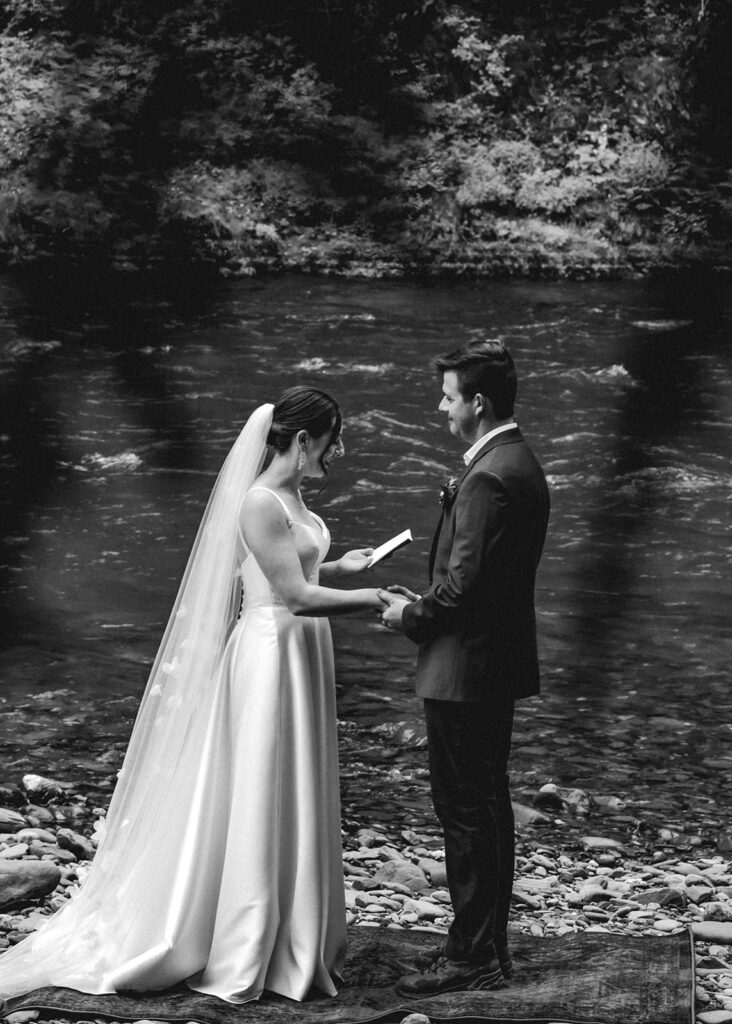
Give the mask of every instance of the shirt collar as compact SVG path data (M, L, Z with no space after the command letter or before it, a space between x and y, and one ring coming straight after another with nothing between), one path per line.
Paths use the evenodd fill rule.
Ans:
M463 458L466 465L470 463L487 443L490 439L503 432L517 428L516 422L512 421L511 423L507 423L492 429L482 436L464 453Z

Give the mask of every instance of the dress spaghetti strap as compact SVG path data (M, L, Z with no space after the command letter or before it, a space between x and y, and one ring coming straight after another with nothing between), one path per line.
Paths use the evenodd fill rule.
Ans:
M295 521L288 507L280 495L277 494L274 490L262 485L257 485L250 488L250 491L257 490L265 491L271 494L279 501L282 506L289 524Z

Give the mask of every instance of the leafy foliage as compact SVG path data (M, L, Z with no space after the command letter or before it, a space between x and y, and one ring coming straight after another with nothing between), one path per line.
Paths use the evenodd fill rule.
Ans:
M398 273L608 275L709 256L725 262L731 217L724 129L714 130L715 119L732 108L732 79L725 70L718 34L732 23L711 0L701 20L695 0L495 0L485 5L429 0L272 0L268 6L225 0L0 0L0 254L18 263L66 255L90 255L129 269L182 252L234 274L286 268L349 274ZM727 91L727 107L711 89L714 75Z

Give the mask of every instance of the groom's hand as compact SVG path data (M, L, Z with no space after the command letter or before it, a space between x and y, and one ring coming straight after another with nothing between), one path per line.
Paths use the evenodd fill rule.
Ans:
M398 594L406 598L408 602L413 603L419 600L421 595L415 593L403 586L399 585L391 585L386 588L391 594Z
M411 602L401 596L396 596L387 590L379 589L377 593L379 597L384 603L385 607L382 613L382 622L385 627L392 630L402 631L402 615L405 605Z

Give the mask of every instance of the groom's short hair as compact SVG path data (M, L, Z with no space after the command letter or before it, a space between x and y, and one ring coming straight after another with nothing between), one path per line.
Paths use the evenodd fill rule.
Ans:
M459 389L463 397L469 400L479 393L490 400L496 419L508 419L513 415L517 386L516 370L510 353L502 342L488 340L468 344L435 359L433 365L440 374L450 371L456 372Z

